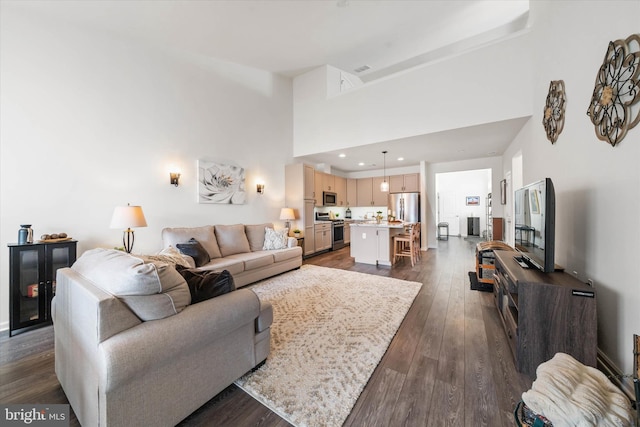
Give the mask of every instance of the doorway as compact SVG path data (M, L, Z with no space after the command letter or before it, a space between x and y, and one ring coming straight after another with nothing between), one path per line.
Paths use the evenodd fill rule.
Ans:
M435 187L437 197L436 224L446 221L449 225L449 236L468 237L468 222L479 223L480 229L479 233L480 237L487 235L487 229L490 201L488 197L491 192L492 173L491 169L480 169L475 170L441 173L435 174Z

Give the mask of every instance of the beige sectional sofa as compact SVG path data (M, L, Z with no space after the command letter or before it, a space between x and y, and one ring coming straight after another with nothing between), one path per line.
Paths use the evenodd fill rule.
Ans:
M193 238L200 242L210 257L210 261L206 264L197 268L203 270L228 270L232 275L237 288L293 269L299 268L302 264L302 248L297 245L297 239L288 236L286 243L286 248L280 249L264 250L265 234L265 228L273 228L273 224L269 223L249 225L236 224L232 225L215 225L195 227L166 228L162 230L162 238L164 248L174 247Z
M74 411L82 426L174 426L241 376L265 360L270 350L270 328L274 312L269 302L261 302L250 289L240 289L194 304L187 283L172 264L108 249L94 249L85 252L70 268L59 269L57 273L57 292L51 305L55 334L55 372ZM206 227L165 229L162 234L166 247L195 237L215 256L201 269L214 270L227 269L232 273L237 287L301 266L301 247L263 250L264 224L253 226L226 226Z

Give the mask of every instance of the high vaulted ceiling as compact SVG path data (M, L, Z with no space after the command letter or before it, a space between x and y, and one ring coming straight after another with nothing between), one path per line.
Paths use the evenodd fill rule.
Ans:
M529 0L410 0L230 0L193 1L107 0L3 0L4 3L79 25L119 34L148 42L245 65L292 77L324 64L328 64L357 75L367 81L431 60L436 56L485 43L519 29L526 18L529 6ZM440 144L433 144L428 136L392 142L396 152L406 151L431 161L448 161L492 153L499 156L522 125L522 119L489 126L479 126L474 129L450 132L440 136ZM376 145L341 151L355 162L341 165L331 162L336 168L349 171L379 168L381 145ZM305 159L314 162L326 162L340 153L329 153ZM353 71L364 65L370 69L359 73ZM394 167L392 155L386 167ZM364 162L366 166L357 166L356 160ZM464 144L459 135L464 135Z

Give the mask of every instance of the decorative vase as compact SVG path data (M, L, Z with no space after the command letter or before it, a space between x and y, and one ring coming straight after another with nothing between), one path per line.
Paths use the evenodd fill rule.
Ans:
M19 244L29 244L33 243L33 230L31 229L31 225L21 225L21 229L19 230L18 243Z

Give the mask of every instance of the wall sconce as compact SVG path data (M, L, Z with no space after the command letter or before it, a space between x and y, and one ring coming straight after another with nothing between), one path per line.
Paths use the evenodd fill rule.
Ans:
M171 184L177 187L179 184L180 173L174 172L170 172L170 184Z
M261 183L258 183L257 186L257 193L262 194L260 195L264 194L265 189L265 185Z

